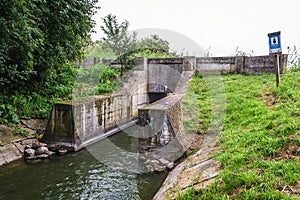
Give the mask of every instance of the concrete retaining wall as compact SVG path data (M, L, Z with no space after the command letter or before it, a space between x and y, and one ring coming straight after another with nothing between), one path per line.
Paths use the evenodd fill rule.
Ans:
M54 105L43 139L43 141L49 144L53 143L68 147L74 150L77 150L86 146L89 140L107 136L105 133L131 120L131 95L122 94L121 95L107 96L95 96L91 98L80 99L73 102L63 103L58 103Z
M277 60L275 56L257 56L253 57L244 57L245 61L244 62L244 68L241 69L247 74L255 74L272 73L276 73ZM280 58L280 73L282 73L286 72L287 66L287 55L283 54Z
M176 58L168 59L170 58L158 59L148 59L148 66L153 69L150 75L149 73L150 82L158 83L163 86L167 84L166 81L169 77L173 78L175 74L175 81L176 79L176 70L179 74L182 69L192 67L193 65L197 66L197 70L201 71L203 73L212 72L217 71L223 74L232 73L240 73L249 75L253 74L276 73L276 57L273 55L267 55L265 56L248 56L214 57L192 57ZM84 66L88 66L96 64L102 62L113 67L117 67L120 65L112 59L88 58L79 65ZM283 73L287 70L287 63L288 55L283 53L280 58L280 72ZM171 66L172 70L171 74L168 70L158 71L166 67L162 66ZM173 84L169 84L172 91ZM153 88L158 86L152 85ZM153 90L151 87L149 91ZM159 74L159 78L157 74Z
M270 55L266 56L255 56L249 57L245 56L237 57L215 57L195 58L196 60L197 70L203 73L208 73L212 71L219 71L223 74L234 73L251 75L269 73L276 73L277 61L275 55ZM287 68L287 54L282 54L280 58L280 73L284 73Z

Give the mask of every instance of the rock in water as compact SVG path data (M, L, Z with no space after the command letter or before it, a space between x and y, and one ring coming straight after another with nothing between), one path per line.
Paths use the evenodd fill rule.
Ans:
M37 142L39 141L33 141L31 147L36 150L40 147L39 143Z
M162 158L160 160L159 158L159 162L163 165L166 166L171 162L163 158Z
M47 147L47 144L45 143L40 142L39 146L40 144L40 147Z
M33 161L37 160L37 156L31 156L24 158L28 161Z
M166 167L171 170L172 169L174 168L174 163L172 162L170 162Z
M47 147L43 146L41 147L40 147L36 150L35 154L36 152L36 155L47 154L48 156L49 151Z
M67 153L68 152L67 149L61 148L58 150L59 155L63 155Z
M51 156L56 154L56 153L52 151L48 151L48 155Z
M35 156L35 150L31 148L27 148L29 149L25 149L24 154L26 157L31 157Z
M49 157L49 155L47 154L41 154L36 156L38 157L36 158L41 159L45 159Z

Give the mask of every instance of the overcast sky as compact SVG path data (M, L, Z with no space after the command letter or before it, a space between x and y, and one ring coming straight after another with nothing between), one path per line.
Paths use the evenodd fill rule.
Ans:
M147 28L165 29L177 32L184 35L195 42L204 49L211 48L210 52L215 56L228 56L234 54L237 47L241 50L248 52L254 51L254 55L268 55L268 39L267 34L271 32L281 31L282 48L284 53L287 53L287 47L296 45L300 49L300 0L294 0L204 0L150 0L99 0L100 9L94 19L97 21L96 29L97 33L91 37L95 40L103 37L99 27L102 22L101 18L110 13L116 15L119 21L127 20L130 24L130 30L137 30Z

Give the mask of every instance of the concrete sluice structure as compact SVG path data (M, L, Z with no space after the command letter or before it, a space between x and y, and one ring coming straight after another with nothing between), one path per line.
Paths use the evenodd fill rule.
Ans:
M109 96L95 96L63 103L54 104L45 133L42 139L46 143L60 146L75 151L120 131L134 124L138 121L141 128L140 143L143 148L151 151L151 147L162 147L165 152L174 150L171 144L175 141L177 150L184 151L189 143L189 140L184 131L182 125L181 101L186 92L189 83L196 69L202 74L213 74L217 71L220 74L235 73L250 74L274 73L276 68L276 60L274 56L256 56L252 57L212 57L200 58L192 57L164 59L137 59L137 65L124 80L124 85L114 93ZM284 73L286 69L287 59L287 55L281 55L280 60L280 72Z
M176 58L174 59L140 59L137 66L130 72L130 76L124 78L124 85L114 93L109 96L101 96L101 95L78 99L68 102L56 103L53 107L45 133L42 139L43 142L65 148L72 151L76 151L100 140L141 121L138 119L142 109L146 106L163 98L170 99L170 93L175 94L177 89L182 87L182 85L187 85L189 80L192 76L186 73L193 74L195 69L193 65L182 58ZM173 134L177 134L177 129L172 128L182 119L170 123L170 130L175 130ZM174 100L174 104L165 107L168 111L171 107L177 105ZM168 113L168 119L171 119L173 113ZM159 119L154 119L154 121L159 121ZM178 101L178 95L175 99ZM177 106L179 110L180 113L180 107Z

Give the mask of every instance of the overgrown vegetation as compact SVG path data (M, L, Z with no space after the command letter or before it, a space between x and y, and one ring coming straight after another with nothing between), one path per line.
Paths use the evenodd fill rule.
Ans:
M95 43L91 42L89 33L93 30L94 22L90 17L95 14L97 0L51 1L33 1L5 0L0 2L0 23L1 27L0 34L0 124L13 122L18 123L21 118L48 118L53 103L70 99L74 97L79 97L112 92L122 83L119 79L123 72L132 68L135 64L134 59L138 57L176 57L169 50L168 42L162 40L157 36L139 41L128 32L129 23L126 21L119 24L115 16L110 15L105 18L102 30L106 31L106 38ZM75 63L81 58L88 54L98 57L104 57L116 58L121 64L121 69L112 69L101 64L85 68L78 68Z
M13 94L16 92L23 93L24 91L32 91L43 86L46 82L53 81L48 77L59 76L62 70L66 70L66 65L73 62L82 57L85 48L88 44L90 40L89 34L95 24L90 17L95 14L95 8L96 0L82 0L66 1L62 0L54 1L42 1L36 0L32 1L16 0L3 0L0 4L0 24L1 28L0 33L0 84L5 94Z
M104 63L100 63L98 64L93 66L87 67L83 67L79 69L77 74L74 86L73 94L73 98L90 96L93 95L103 94L112 92L117 89L117 87L121 84L120 75L120 69L112 68L103 64Z
M227 103L226 106L226 116L224 128L220 135L216 157L222 164L223 171L217 179L219 180L205 189L199 190L192 188L186 192L179 195L178 199L299 199L300 169L300 154L299 150L300 144L300 70L282 75L280 86L276 88L274 75L245 76L241 75L232 75L224 76ZM204 98L204 100L198 98L198 102L205 108L209 107L206 103L208 98ZM193 81L201 82L197 76ZM203 96L208 95L208 91L204 92Z
M35 0L31 1L19 0L3 0L0 3L0 83L1 90L0 97L0 123L18 122L20 118L43 118L47 116L53 103L60 99L67 98L72 92L72 87L77 69L73 65L76 61L84 55L84 48L89 44L90 40L89 34L93 27L94 23L91 17L95 13L97 0L77 0L67 1L63 0L51 1L43 1Z

